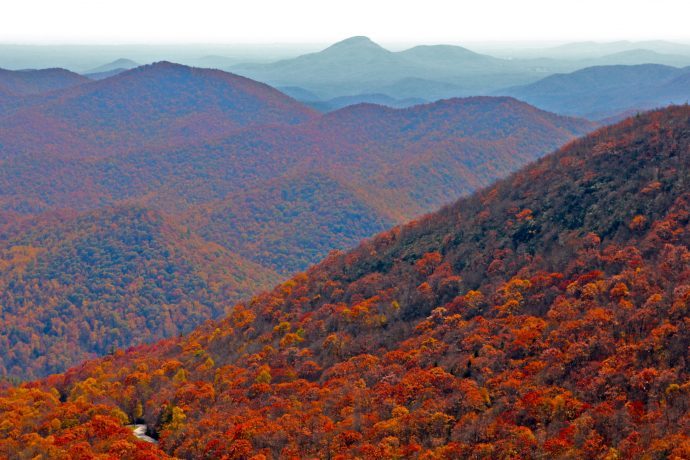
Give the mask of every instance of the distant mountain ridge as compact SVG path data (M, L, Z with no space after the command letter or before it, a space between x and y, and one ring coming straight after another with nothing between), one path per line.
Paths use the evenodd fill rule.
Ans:
M40 94L76 86L89 81L89 79L73 72L59 68L51 68L53 69L30 70L10 70L0 69L0 88L9 93L15 96L24 96Z
M518 98L543 109L573 116L580 116L592 119L600 119L636 109L643 110L665 106L672 103L681 104L690 101L690 67L681 68L652 64L630 66L602 66L586 68L569 74L556 74L529 85L510 88L496 92L496 94L507 95Z
M88 78L94 80L100 80L111 77L140 66L141 65L127 58L121 58L114 61L83 72L82 74Z
M130 59L125 58L121 58L116 60L102 65L89 70L83 73L90 74L94 74L108 72L116 70L129 70L140 66L140 64Z
M456 80L462 76L468 77L477 73L483 74L496 73L499 69L508 68L512 65L507 61L476 53L461 47L448 45L420 46L399 52L392 52L375 43L368 37L352 37L332 45L321 51L269 64L252 64L231 66L230 70L278 86L299 86L315 92L321 97L326 99L358 93L369 92L376 92L376 88L406 78L439 79L450 78ZM475 79L468 83L468 88L476 87ZM446 97L464 95L446 93ZM388 95L392 97L398 97L394 94Z
M55 156L26 154L7 159L0 173L0 208L31 213L62 207L85 209L132 200L176 214L203 236L282 273L302 269L332 248L348 246L388 225L400 222L481 187L594 127L586 121L557 116L509 98L478 98L448 100L399 110L368 104L354 105L319 117L304 109L298 110L311 118L297 125L279 124L246 129L214 139L202 135L201 140L178 145L151 143L147 147L129 152L123 147L113 146L109 155L97 150L87 156L88 148L71 158L64 152ZM312 174L315 180L308 188L298 178ZM82 179L78 184L69 179L76 175ZM338 197L333 202L316 197ZM276 190L268 199L265 189ZM50 136L45 141L55 143L58 138ZM144 122L137 129L151 130ZM293 185L302 195L291 194Z
M317 52L275 62L262 64L240 64L228 67L232 71L280 87L298 87L317 95L321 100L381 93L394 99L421 98L429 101L445 98L484 95L505 87L532 83L550 74L573 71L587 67L602 65L632 65L650 63L678 66L690 66L690 52L683 55L683 45L647 48L637 48L620 44L602 44L600 53L587 53L577 58L568 58L569 51L564 47L562 58L555 54L548 57L536 55L506 59L478 53L457 45L422 45L396 52L389 51L366 37L359 36L346 39Z
M52 151L62 156L81 155L90 156L136 148L150 142L169 143L188 142L197 137L219 136L252 126L276 123L298 123L315 116L315 112L267 85L221 71L194 68L166 62L161 62L126 71L110 78L69 88L27 107L19 107L11 114L0 118L0 137L3 141L4 149L0 156L8 156L15 152L23 153ZM25 140L38 130L43 132L30 143ZM61 146L56 148L54 139L61 139ZM33 126L26 125L27 120L31 120Z

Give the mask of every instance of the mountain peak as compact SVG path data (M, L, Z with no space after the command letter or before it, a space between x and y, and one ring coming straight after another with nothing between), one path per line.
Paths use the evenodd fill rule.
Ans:
M124 69L128 70L139 66L139 64L131 59L123 58L119 58L119 59L102 65L92 69L85 73L96 73L107 72L119 69Z
M190 67L182 64L176 63L169 61L164 60L162 61L158 61L143 67L146 67L154 69L159 68L161 69L166 68L176 68L174 69L190 68Z
M381 46L376 43L369 38L365 36L354 36L338 42L328 47L327 50L331 50L351 48L363 48L376 49L385 50Z

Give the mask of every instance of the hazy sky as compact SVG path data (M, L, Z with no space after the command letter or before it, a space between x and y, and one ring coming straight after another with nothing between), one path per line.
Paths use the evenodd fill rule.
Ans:
M551 41L639 39L666 39L690 41L690 1L686 0L465 0L122 0L1 0L0 5L0 42L31 43L269 43L281 42L302 43L327 43L355 35L366 35L382 43L407 42L528 41L547 40Z

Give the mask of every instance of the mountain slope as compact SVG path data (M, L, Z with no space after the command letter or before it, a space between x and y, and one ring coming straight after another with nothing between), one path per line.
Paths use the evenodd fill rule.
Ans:
M274 274L169 222L158 213L135 207L119 207L80 215L72 213L51 214L31 219L10 220L0 230L0 320L3 325L0 340L4 351L0 359L0 376L9 377L33 378L60 371L91 356L101 355L115 348L146 342L189 331L204 320L223 314L227 302L236 301L277 280Z
M0 118L0 141L3 145L3 157L19 154L52 152L63 157L84 157L116 153L138 148L145 144L169 145L188 142L192 139L217 137L252 126L283 123L292 124L307 120L315 116L315 112L271 87L222 71L192 68L166 62L162 62L136 68L109 78L66 90ZM57 136L34 134L55 131L57 126Z
M549 111L594 119L599 119L612 116L634 109L642 110L667 105L671 103L684 103L690 100L690 86L688 79L690 68L680 68L650 64L630 66L604 66L587 68L568 74L556 74L529 85L505 89L496 93L512 96Z
M243 72L252 78L272 82L276 79L285 83L305 79L318 82L327 81L335 82L348 80L354 77L361 79L376 78L377 74L392 66L399 65L394 53L383 48L366 37L352 37L332 45L322 51L268 64L252 64L233 66L233 71Z
M94 74L114 71L123 69L126 70L132 69L141 65L131 59L121 58L94 68L86 72L88 74Z
M89 79L80 75L64 69L57 68L53 69L29 70L21 70L15 71L0 69L0 87L17 96L21 96L34 95L77 86L90 81Z
M591 65L588 62L588 66L594 65L629 65L652 64L682 67L690 65L690 55L681 55L661 53L645 49L633 49L607 55L591 61Z
M105 453L110 446L85 435L82 427L97 420L114 426L109 435L131 444L117 430L119 419L145 420L160 449L181 458L267 456L384 458L422 456L433 458L686 458L690 453L687 356L690 261L690 108L673 107L626 120L572 143L499 183L440 211L367 241L351 252L334 254L317 266L244 305L236 305L225 320L205 324L191 335L90 362L61 376L4 393L0 453L21 447L22 433L34 432L37 422L48 427L33 443L31 452L72 452L79 448ZM85 417L64 427L65 412L75 404L111 414ZM40 399L59 394L65 404L40 404Z
M398 55L404 58L426 67L454 71L462 70L467 71L474 70L485 71L493 67L510 66L506 61L489 56L476 53L460 46L442 45L421 45L399 52Z
M509 98L469 98L443 101L401 110L372 105L349 107L295 126L277 126L248 129L214 141L205 138L192 145L144 149L130 154L66 161L63 157L27 156L7 160L0 171L0 208L29 213L58 208L92 209L107 204L132 201L180 215L193 230L241 255L286 273L300 270L324 256L330 249L348 247L376 232L451 201L509 173L594 127L586 121L557 116ZM286 228L295 228L289 239L299 244L285 246ZM300 177L315 177L313 184L304 184ZM82 178L77 184L71 177ZM64 135L61 129L54 136Z
M16 97L9 89L1 85L0 86L0 104L5 104L13 101L17 98Z
M83 75L93 80L100 80L115 76L119 74L140 66L141 65L132 60L123 58L121 58L111 62L97 67L83 73Z
M429 102L422 99L416 98L400 99L402 100L392 98L384 94L375 94L362 94L351 96L344 96L322 101L317 98L312 99L308 99L308 94L303 94L299 96L306 96L302 101L311 107L323 112L328 112L354 105L365 103L380 105L395 108L404 108Z

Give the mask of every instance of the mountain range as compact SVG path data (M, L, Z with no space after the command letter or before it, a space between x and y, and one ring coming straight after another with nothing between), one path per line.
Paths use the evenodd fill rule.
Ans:
M6 226L0 241L5 270L0 270L5 304L0 314L8 328L2 339L11 350L0 364L0 371L4 377L29 378L59 371L95 354L185 332L206 320L223 314L227 306L274 281L304 269L335 249L347 248L372 235L486 185L595 127L591 122L547 113L511 98L482 97L446 100L400 110L364 103L323 115L266 85L218 70L198 69L164 62L133 69L105 79L15 100L0 118L0 227Z
M48 154L64 158L105 155L124 152L153 142L161 145L178 144L201 138L217 137L253 126L275 123L297 123L314 116L314 112L269 86L221 71L192 68L176 64L162 62L152 65L139 67L107 79L76 86L17 107L0 118L0 135L3 145L1 157L8 158L21 154Z
M89 81L88 78L64 69L55 68L53 69L30 70L14 71L0 69L0 94L17 97L34 95L76 86Z
M686 43L679 43L661 40L634 41L624 40L604 42L591 41L573 42L546 48L541 47L533 48L527 48L505 56L518 57L545 57L559 59L592 59L604 57L618 53L622 53L639 50L651 51L660 54L690 56L690 46ZM506 53L498 53L502 56Z
M507 87L532 83L548 75L559 72L570 72L588 67L606 65L632 65L649 63L682 67L690 65L690 54L664 53L647 48L611 47L611 52L595 55L590 53L578 58L536 56L532 57L500 58L474 52L461 46L449 45L423 45L395 52L386 49L361 35L338 42L321 51L275 62L231 65L229 70L278 87L290 87L305 91L324 101L340 97L362 97L368 94L382 94L396 100L419 98L429 101L444 98L486 94ZM681 53L683 48L680 46L669 50ZM564 50L564 56L569 56L568 50Z
M497 85L507 86L511 81L525 81L526 76L512 76L514 67L510 61L479 54L458 46L420 46L399 52L389 51L365 37L351 37L321 51L273 63L237 65L230 67L231 71L277 86L294 86L303 88L323 98L329 98L367 93L378 93L380 89L406 79L413 78L432 84L436 82L453 83L453 92L440 96L447 97L475 94L492 81ZM410 97L393 94L389 90L385 94L394 98Z
M559 113L585 115L597 119L613 119L634 109L642 110L659 106L658 101L665 103L682 101L690 91L686 84L657 94L654 81L645 81L647 73L643 67L651 65L675 67L684 72L690 64L690 49L685 45L667 42L642 42L576 43L548 49L523 50L517 54L500 57L475 52L461 46L449 45L421 45L399 51L391 51L361 35L344 40L319 51L277 61L266 60L241 64L242 58L210 54L194 58L186 57L183 61L199 66L221 68L267 83L319 111L327 112L358 103L373 103L400 108L446 98L498 94L527 91L534 84L534 100L539 100L541 80L545 79L548 87L550 77L561 78L561 74L574 73L574 80L587 73L595 88L582 94L583 99L597 100L601 95L596 93L596 86L610 83L616 98L606 98L601 107L590 110L569 107L569 100L564 107L556 103L547 104L549 109ZM90 79L99 80L114 76L138 65L132 59L120 58L82 72ZM6 94L7 90L0 87L0 109L14 98ZM640 90L630 93L628 79L640 79L636 87ZM639 92L651 91L650 100L641 100ZM617 73L621 74L621 85L616 86ZM607 111L606 106L610 101L616 108ZM627 66L631 68L615 70L614 66ZM609 70L597 71L602 67Z
M208 322L188 335L112 354L41 381L7 389L0 394L0 455L56 458L95 455L129 458L276 458L280 457L351 458L686 458L690 453L687 429L690 392L687 357L690 260L690 108L679 105L630 118L571 143L495 184L426 216L383 233L348 252L333 253L321 263L266 292L228 309L225 319ZM137 440L126 423L140 423L157 444Z
M323 116L269 87L218 71L206 71L163 63L132 70L106 80L80 86L29 104L0 119L0 135L5 163L0 175L0 208L29 214L57 208L90 209L132 200L179 215L194 228L217 242L280 271L301 269L321 258L329 249L353 244L367 236L481 187L594 127L590 122L551 115L510 98L453 99L399 110L373 105L355 105ZM283 233L300 242L279 250L275 245L286 244ZM306 195L339 197L319 204ZM255 230L240 238L239 226ZM329 214L328 208L340 209L345 215ZM309 175L313 180L307 188L302 177ZM125 129L129 136L117 136Z
M568 115L596 119L601 119L636 110L642 110L665 106L672 103L681 104L690 102L690 67L680 68L651 64L629 66L608 66L590 67L567 74L555 74L531 84L498 91L495 94L512 96L546 110Z
M93 80L99 80L113 76L123 72L140 66L141 65L130 59L121 58L116 60L89 70L83 73L85 76Z

